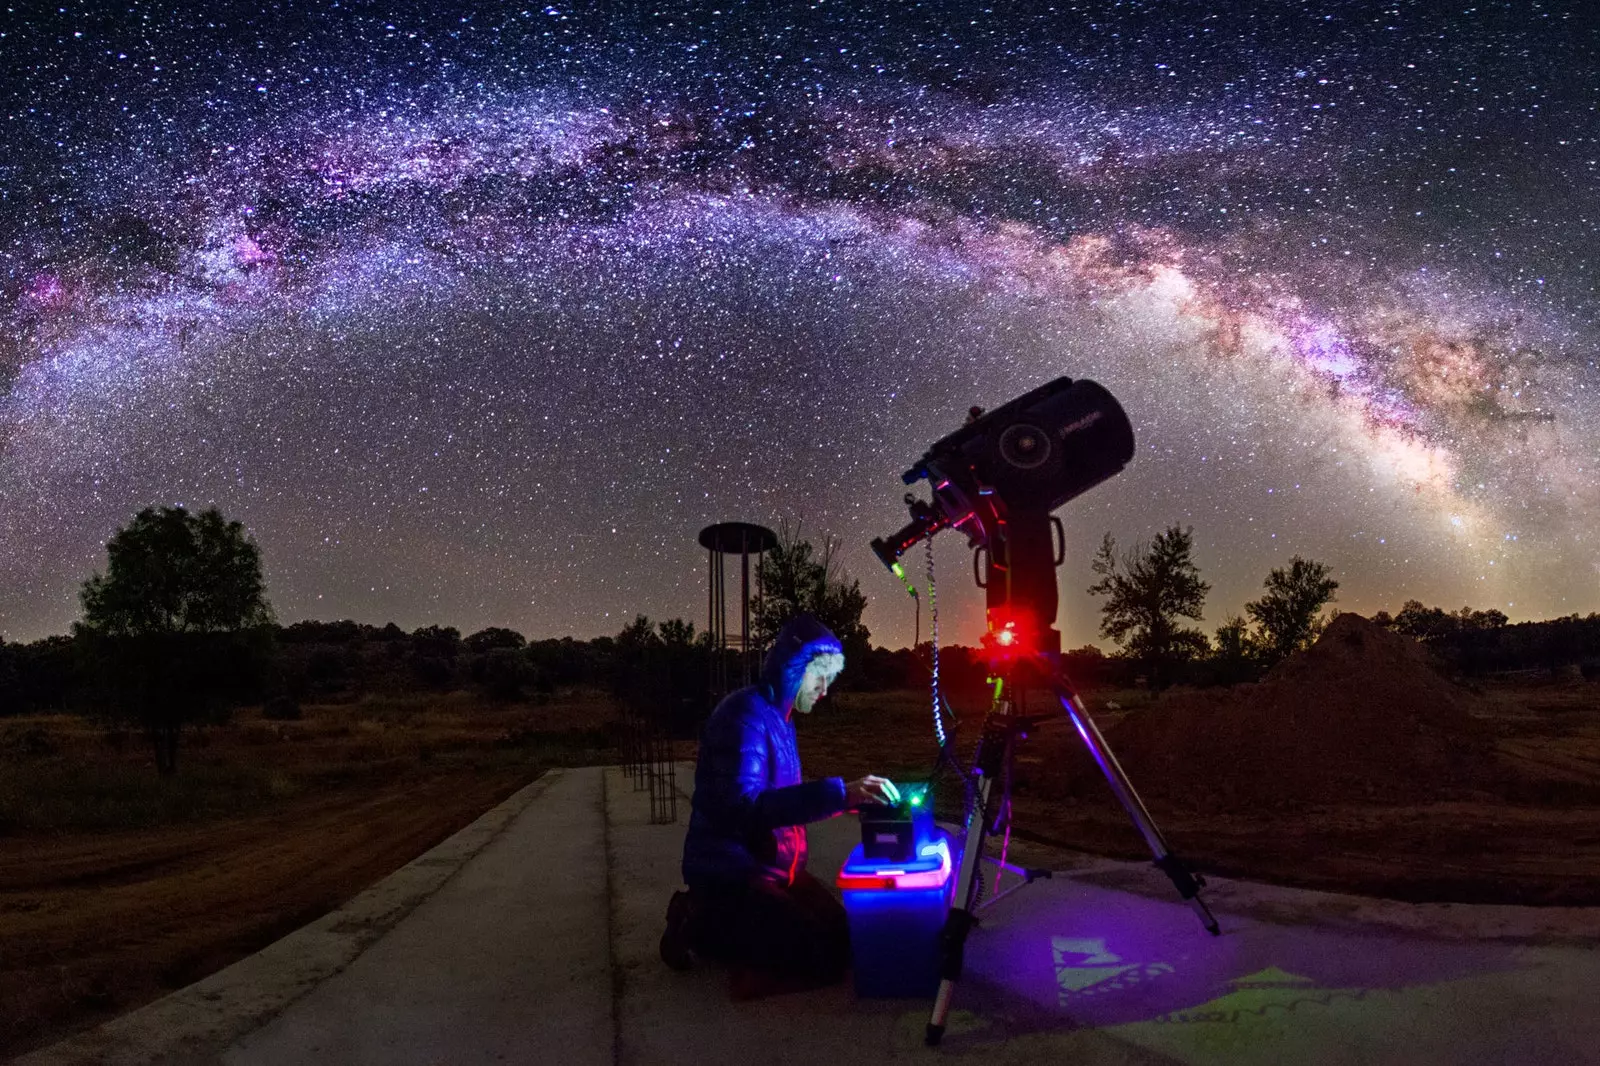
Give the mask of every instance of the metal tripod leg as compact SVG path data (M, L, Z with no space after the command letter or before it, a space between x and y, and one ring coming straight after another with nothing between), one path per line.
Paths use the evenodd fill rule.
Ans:
M987 804L992 781L977 770L976 802L968 813L961 854L961 861L952 895L952 904L940 937L940 982L932 1012L925 1033L926 1046L936 1046L942 1037L955 987L961 976L966 938L974 923L976 875L987 829Z
M1215 936L1220 934L1219 924L1199 894L1204 885L1203 878L1193 873L1183 861L1173 854L1137 793L1078 696L1066 685L1057 679L1052 685L1063 709L1104 775L1114 794L1146 841L1154 857L1154 864L1168 876L1183 899L1190 905L1208 932Z

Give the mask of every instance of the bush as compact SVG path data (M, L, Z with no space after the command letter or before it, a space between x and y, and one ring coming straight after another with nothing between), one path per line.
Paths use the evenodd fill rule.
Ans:
M473 679L481 684L490 698L509 702L524 698L526 688L535 684L538 679L538 671L523 652L509 647L498 647L474 659L472 666Z
M306 664L306 678L320 689L327 690L338 689L347 678L355 658L344 649L336 647L316 647L311 653Z
M421 683L431 688L443 691L454 687L455 678L453 665L451 661L439 655L419 654L414 657L411 664L414 674Z

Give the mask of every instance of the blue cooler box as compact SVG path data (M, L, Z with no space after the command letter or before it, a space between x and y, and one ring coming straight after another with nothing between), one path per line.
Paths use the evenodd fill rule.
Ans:
M856 993L864 997L932 997L938 989L939 937L945 922L954 881L951 843L947 833L936 829L931 840L920 845L918 858L907 863L865 858L862 845L856 845L835 881L841 890L850 928Z

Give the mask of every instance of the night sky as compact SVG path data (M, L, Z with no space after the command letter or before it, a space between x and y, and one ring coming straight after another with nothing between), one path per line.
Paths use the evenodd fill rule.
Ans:
M532 637L615 633L636 613L705 621L706 560L694 537L708 521L800 521L804 536L838 535L877 643L909 643L914 607L866 546L905 521L900 472L966 416L1062 374L1101 381L1128 409L1140 449L1125 473L1066 506L1061 628L1069 648L1096 638L1089 559L1106 531L1128 546L1175 522L1193 526L1212 630L1296 552L1331 565L1346 610L1397 609L1403 600L1504 610L1513 620L1600 610L1600 239L1600 50L1578 3L1173 3L1038 6L963 3L520 6L317 4L17 4L0 26L0 637L21 641L67 630L111 532L148 504L217 505L260 542L277 617L515 628ZM975 640L983 623L965 546L949 532L938 541L945 639Z

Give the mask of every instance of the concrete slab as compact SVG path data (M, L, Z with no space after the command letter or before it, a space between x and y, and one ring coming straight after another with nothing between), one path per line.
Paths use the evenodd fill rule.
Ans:
M95 1032L21 1060L29 1065L91 1062L513 1062L742 1064L983 1058L984 1062L1181 1063L1600 1063L1600 1012L1593 1007L1600 971L1600 911L1417 906L1219 880L1207 892L1226 934L1209 938L1159 874L1145 865L1067 857L1070 872L997 902L969 943L968 969L945 1042L936 1052L922 1046L927 1001L858 999L849 986L746 1003L729 1001L725 972L703 964L685 975L666 969L656 955L689 810L684 795L678 825L650 825L648 799L620 770L594 768L554 774L433 853L376 888L369 927L338 912L213 978ZM812 869L824 876L837 869L857 835L855 820L843 817L812 827ZM159 1029L178 1023L181 1040Z
M433 894L564 775L554 770L522 789L494 809L338 909L220 972L102 1025L11 1061L16 1066L139 1066L151 1063L210 1062L230 1043L279 1016L291 1004L346 967Z
M614 951L621 973L618 1062L631 1064L930 1060L978 1056L989 1062L1380 1063L1600 1063L1600 1016L1592 992L1600 983L1600 916L1593 911L1412 905L1218 880L1207 893L1223 922L1223 937L1207 936L1162 875L1146 865L1091 860L1064 877L1038 882L990 907L968 944L967 969L949 1031L937 1053L921 1045L930 1003L914 1000L860 1000L846 987L743 1004L728 1001L723 972L712 966L681 975L665 969L654 955L667 897L676 883L681 828L648 826L639 801L613 788L609 814L614 853ZM812 869L820 874L837 870L859 834L854 818L842 818L811 827Z
M613 770L609 815L613 857L613 950L619 970L618 1063L624 1066L679 1063L694 1066L716 1064L929 1061L935 1057L960 1058L981 1054L986 1062L1002 1064L1036 1062L1041 1049L1007 1041L1013 1006L1022 1007L1031 1020L1032 1009L976 985L952 1020L945 1047L933 1053L922 1042L930 1003L920 1000L863 1000L846 986L743 1003L730 1002L724 969L702 963L686 974L670 971L657 956L668 897L679 886L682 839L689 810L686 796L681 804L678 826L649 826L647 794L631 792L619 771ZM1152 1063L1168 1061L1132 1042L1071 1025L1053 1036L1050 1052L1071 1054L1075 1063L1098 1064ZM810 868L821 876L837 871L859 836L858 821L846 816L810 827ZM692 767L679 772L679 781L692 781Z
M605 775L597 770L565 771L534 803L413 914L341 972L292 1005L282 1015L229 1048L220 1060L232 1066L279 1066L284 1063L323 1062L350 1064L561 1062L567 1066L611 1066L615 1041L606 854Z

